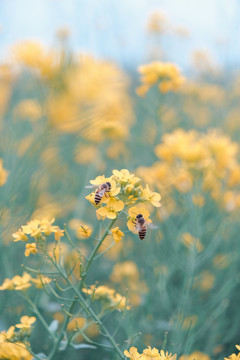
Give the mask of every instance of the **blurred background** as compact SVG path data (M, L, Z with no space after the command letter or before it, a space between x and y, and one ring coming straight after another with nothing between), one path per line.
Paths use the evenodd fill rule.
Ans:
M120 2L107 0L91 0L87 2L74 0L67 1L63 0L41 0L33 2L29 0L12 0L11 2L1 1L1 41L0 45L1 55L5 54L10 44L23 39L37 39L48 45L52 45L57 28L67 26L71 33L70 43L73 50L90 52L97 56L116 61L120 64L133 68L146 61L150 47L149 38L146 29L149 17L158 10L162 12L168 22L166 35L162 41L169 60L177 62L185 71L191 68L191 56L193 51L201 50L209 52L211 57L220 65L236 67L239 61L240 51L236 43L240 33L239 17L240 9L238 0L205 0L201 1L195 0L190 2L186 0L179 1L175 0L138 0L124 0Z
M162 348L178 355L181 360L200 360L221 359L230 355L239 341L240 324L239 313L240 288L239 263L240 170L239 155L240 121L240 88L239 65L240 5L238 0L173 0L91 1L44 0L40 1L13 0L0 3L0 205L0 281L23 273L22 263L42 267L41 259L31 254L27 260L24 256L24 244L12 242L12 234L28 221L35 218L54 218L61 229L66 222L75 244L88 254L93 246L93 240L82 239L79 229L81 224L88 224L96 234L98 223L94 209L85 198L90 191L84 187L98 175L110 176L113 169L129 169L162 196L162 206L150 215L158 230L149 230L145 240L141 242L135 235L127 231L126 224L120 219L118 225L126 236L116 244L110 236L101 250L104 254L104 261L95 261L88 278L88 285L98 282L112 287L123 294L127 294L131 307L130 316L114 310L102 319L112 332L117 328L116 336L122 350L132 345L141 350L148 346ZM0 296L0 330L7 329L29 310L21 296L13 296L12 291L1 291ZM55 319L61 324L63 319L59 302L40 291L35 302L48 324ZM34 352L49 352L50 345L41 325L37 324L30 340ZM70 349L58 355L57 359L64 359L68 354L73 359L96 359L96 351ZM76 256L66 245L63 249L64 265L70 268ZM105 339L93 328L89 329L88 336L104 344ZM100 349L97 357L108 360L115 359L114 354ZM29 297L36 299L36 290L29 289ZM77 327L72 324L67 329L69 335ZM50 253L54 244L48 244Z

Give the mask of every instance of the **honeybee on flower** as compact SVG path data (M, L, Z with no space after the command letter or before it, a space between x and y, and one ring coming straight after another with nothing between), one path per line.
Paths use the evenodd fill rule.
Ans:
M100 176L97 176L95 180L91 180L90 183L92 185L84 186L87 188L96 188L96 189L95 193L89 194L86 198L92 203L96 205L97 205L101 202L106 202L110 199L108 198L111 197L115 196L120 192L121 188L116 186L116 181L111 177L106 179L104 175Z
M129 214L129 220L127 224L129 230L133 232L133 233L137 233L141 241L142 240L146 237L147 230L147 227L156 228L158 228L156 226L152 224L151 220L149 218L150 215L148 210L144 207L144 206L140 205L138 206L134 206L130 208L128 212Z
M98 186L96 184L97 188L95 193L94 200L95 204L98 205L101 201L104 195L108 197L109 196L108 194L111 190L111 184L108 180L107 182L103 183ZM86 188L92 188L96 186L94 185L89 185L91 186L86 186Z

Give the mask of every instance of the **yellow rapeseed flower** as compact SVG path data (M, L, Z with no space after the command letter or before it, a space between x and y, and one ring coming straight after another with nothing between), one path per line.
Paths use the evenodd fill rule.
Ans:
M110 219L114 219L117 217L117 213L123 210L124 206L124 205L123 201L119 200L114 199L116 198L111 198L106 205L106 206L100 208L96 211L98 215L109 218Z
M36 320L36 317L34 317L22 316L20 320L21 322L20 324L16 324L16 327L20 329L27 329L31 328L31 327Z
M122 171L114 170L113 169L113 174L118 181L119 182L122 184L123 184L127 183L131 181L131 179L135 177L135 175L130 173L129 170L125 169L120 170Z
M86 225L82 225L78 228L77 233L78 238L82 239L83 238L88 238L90 237L92 233L92 229L88 226Z
M50 236L51 234L57 232L55 231L59 231L59 228L57 226L53 225L52 225L55 220L54 218L50 220L46 219L48 218L43 218L40 222L41 232L43 232L46 236Z
M137 89L138 95L144 95L149 90L152 85L158 84L159 90L164 93L171 91L177 91L183 83L185 79L181 74L179 68L175 64L169 63L165 63L158 61L156 61L149 64L140 66L138 70L141 74L141 79L142 85Z
M11 279L5 279L3 283L0 287L0 290L24 290L30 287L31 286L30 279L31 281L31 276L27 273L25 271L22 277L18 275L14 277Z
M172 353L168 353L168 351L164 352L163 350L160 350L160 360L176 360L177 356L176 354L172 355Z
M13 290L14 288L14 284L12 280L8 278L6 278L3 283L0 287L0 290Z
M34 285L36 288L41 289L42 289L45 284L48 284L53 280L49 278L41 275L39 275L37 279L32 278L31 281Z
M27 244L26 245L25 256L28 257L31 253L35 255L37 254L37 250L36 243L29 243Z
M88 289L83 289L83 293L84 292L88 295L92 295L92 300L97 300L101 302L105 308L123 310L129 310L130 308L131 307L127 306L127 301L125 297L119 294L113 289L109 288L106 286L101 286L97 287L93 285Z
M42 234L41 233L40 221L36 219L37 220L33 220L27 223L27 225L23 225L22 228L24 233L33 237L37 237Z
M5 343L1 343L0 350L0 359L13 360L17 360L22 359L27 360L31 360L34 358L33 357L26 348L26 345L20 342L13 343L7 342L3 342Z
M0 343L5 342L3 341L10 340L12 338L14 334L15 326L11 326L7 331L8 332L2 331L0 334Z
M115 242L119 242L122 238L124 235L124 233L118 228L120 227L116 227L112 229L111 228L111 233L113 236L113 240L114 238Z
M137 348L133 347L132 347L128 350L130 351L125 350L124 353L125 356L129 358L131 359L129 360L139 360L140 358L140 354L138 352Z
M145 201L152 204L152 205L156 207L160 207L161 206L160 202L161 198L161 195L155 192L153 192L150 190L148 185L145 186L147 187L143 189L141 186L142 193L141 198Z
M31 277L29 273L24 272L22 277L18 275L14 277L13 277L12 281L14 285L14 290L24 290L30 287L31 287L31 285L30 280L31 282Z
M63 229L62 231L58 226L54 233L54 236L56 241L60 241L61 237L63 237L65 233Z
M25 233L21 230L21 227L18 231L18 232L12 234L12 235L14 239L13 241L17 242L18 241L27 241L28 239L28 238Z
M157 348L151 348L149 345L148 348L143 350L143 354L146 356L146 360L149 359L155 360L156 358L156 360L160 359L160 355L159 352Z
M196 351L194 352L189 355L183 355L178 359L181 360L210 360L210 357L206 354L199 351Z

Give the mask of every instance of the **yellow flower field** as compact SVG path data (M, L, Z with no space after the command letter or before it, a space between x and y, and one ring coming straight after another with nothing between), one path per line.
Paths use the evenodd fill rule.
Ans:
M34 39L23 39L9 46L8 56L0 63L0 270L0 359L17 360L62 360L66 358L88 360L201 360L240 359L239 273L240 159L240 80L238 70L215 66L207 54L199 49L192 54L194 70L188 72L163 54L164 37L169 35L168 41L188 36L188 31L169 22L163 13L155 11L147 20L145 30L151 48L144 61L136 66L124 67L109 59L77 51L71 44L71 35L68 28L59 29L51 46Z

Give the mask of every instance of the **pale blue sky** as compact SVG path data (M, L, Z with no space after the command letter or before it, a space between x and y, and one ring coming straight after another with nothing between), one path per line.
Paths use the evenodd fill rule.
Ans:
M149 15L155 10L163 10L171 22L177 26L182 26L188 28L191 35L186 39L170 35L166 36L163 43L170 60L177 62L183 68L189 68L189 57L191 52L196 49L208 49L214 58L219 62L225 65L234 66L240 62L240 50L238 42L240 34L240 0L235 0L117 0L0 0L0 23L2 27L2 32L0 36L0 55L4 54L8 46L17 41L24 39L38 39L50 45L53 43L54 35L57 28L66 25L72 30L71 44L75 49L88 51L102 57L113 59L120 63L135 66L145 61L147 52L150 46L145 29ZM219 40L225 40L220 45Z

